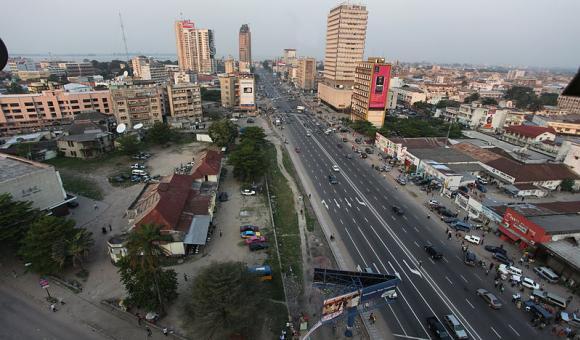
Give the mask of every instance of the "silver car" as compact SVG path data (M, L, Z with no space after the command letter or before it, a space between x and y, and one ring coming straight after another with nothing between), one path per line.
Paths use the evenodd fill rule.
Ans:
M462 325L454 314L449 314L444 316L444 319L450 329L457 339L467 339L469 338L467 333L463 325Z

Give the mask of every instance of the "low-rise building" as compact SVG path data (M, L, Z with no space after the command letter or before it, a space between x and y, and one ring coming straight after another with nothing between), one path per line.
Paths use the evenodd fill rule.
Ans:
M156 122L163 122L163 117L167 111L167 96L165 87L154 84L146 84L142 85L136 85L122 86L111 90L111 94L115 116L118 124L124 124L130 129L138 124L143 124L144 127L151 127Z
M201 95L199 85L190 83L180 83L182 84L168 85L167 88L169 107L167 119L168 123L180 127L188 127L197 121L201 121L202 115Z
M542 116L535 115L532 120L536 124L547 127L552 128L556 133L564 135L580 136L580 114L570 114L566 115L562 115Z
M398 88L398 102L403 103L408 106L412 106L415 102L426 101L427 97L425 92L417 88L405 86Z
M550 128L528 125L516 125L514 126L506 127L501 137L505 141L514 144L518 145L527 146L545 142L554 142L556 138L556 132L554 129Z
M113 138L113 134L109 132L113 125L112 118L99 112L85 112L76 116L72 124L66 127L64 135L58 138L57 143L58 151L66 157L86 159L97 158L114 149Z

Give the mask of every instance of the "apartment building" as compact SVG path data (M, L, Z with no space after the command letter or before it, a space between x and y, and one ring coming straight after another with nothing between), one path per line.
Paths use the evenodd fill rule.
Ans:
M12 135L33 132L70 123L76 115L84 111L97 111L107 114L112 114L111 93L107 91L67 92L63 90L50 90L37 94L0 95L0 135Z
M88 76L93 75L96 73L93 65L89 62L65 62L60 64L59 62L58 67L65 70L67 77L71 77Z
M580 68L578 72L566 87L562 93L558 98L557 102L560 109L565 110L572 114L580 114Z
M167 118L168 123L182 127L187 127L196 121L200 121L202 117L202 109L200 88L198 84L188 83L180 83L182 84L168 85L167 88L167 92L169 107Z
M221 94L221 103L222 107L227 108L233 108L238 105L237 98L236 94L239 93L239 87L237 81L237 76L232 73L230 74L223 74L219 75L220 88Z
M225 73L227 74L231 74L236 72L236 66L235 61L234 59L230 57L224 61Z
M570 114L568 115L563 115L541 116L535 115L532 120L533 122L542 126L549 127L555 130L559 134L565 135L580 136L580 114Z
M118 124L124 123L130 129L141 122L146 128L150 127L156 122L163 122L163 117L167 111L167 106L166 102L167 98L166 90L163 86L151 84L133 85L111 89L111 96L113 104L113 111Z
M352 90L354 84L356 63L363 60L368 16L366 6L344 3L330 10L327 20L327 26L323 81L318 84L318 95L321 101L338 110L345 110L350 107Z
M201 73L210 74L215 73L216 68L214 38L213 30L196 28L193 22L187 20L175 21L176 43L177 47L178 63L182 70L191 70L197 73Z
M149 63L149 58L144 56L137 56L133 58L132 57L131 62L133 73L133 77L136 78L141 79L142 75L142 69L145 65Z
M368 61L359 62L356 67L354 85L352 96L351 109L351 120L365 120L370 122L375 126L379 128L383 126L387 107L388 93L388 89L391 72L391 65L385 63L385 58L368 58Z
M416 102L422 101L426 101L427 97L426 93L422 90L417 88L411 87L401 87L397 89L397 100L402 103L408 106L412 106Z
M239 34L239 59L240 63L244 63L250 66L252 61L251 54L251 34L248 24L243 24L240 29Z
M133 75L135 79L147 80L151 80L160 83L164 83L168 82L170 78L168 70L167 71L166 66L152 58L141 56L137 56L132 59L131 62L133 69Z
M247 111L252 112L256 110L255 95L255 80L253 74L223 74L219 76L221 95L221 99L222 107L228 108L232 108L239 111Z
M296 84L300 89L308 91L313 90L315 85L316 73L316 60L313 58L299 58L298 61L297 73L296 80L297 78Z

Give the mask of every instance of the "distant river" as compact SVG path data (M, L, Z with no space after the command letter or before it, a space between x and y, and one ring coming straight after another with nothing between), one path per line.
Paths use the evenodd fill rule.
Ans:
M127 55L119 53L117 54L50 54L13 54L9 57L24 57L32 59L36 61L47 60L81 61L85 59L101 61L120 60L125 60ZM176 54L161 54L133 53L129 53L129 58L132 58L136 56L143 55L152 57L158 60L177 60Z

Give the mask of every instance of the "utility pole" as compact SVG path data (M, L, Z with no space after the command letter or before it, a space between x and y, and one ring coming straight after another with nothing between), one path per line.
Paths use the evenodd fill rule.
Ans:
M125 52L127 61L129 61L129 56L127 44L126 36L123 22L121 13L119 12L120 25L121 29Z

